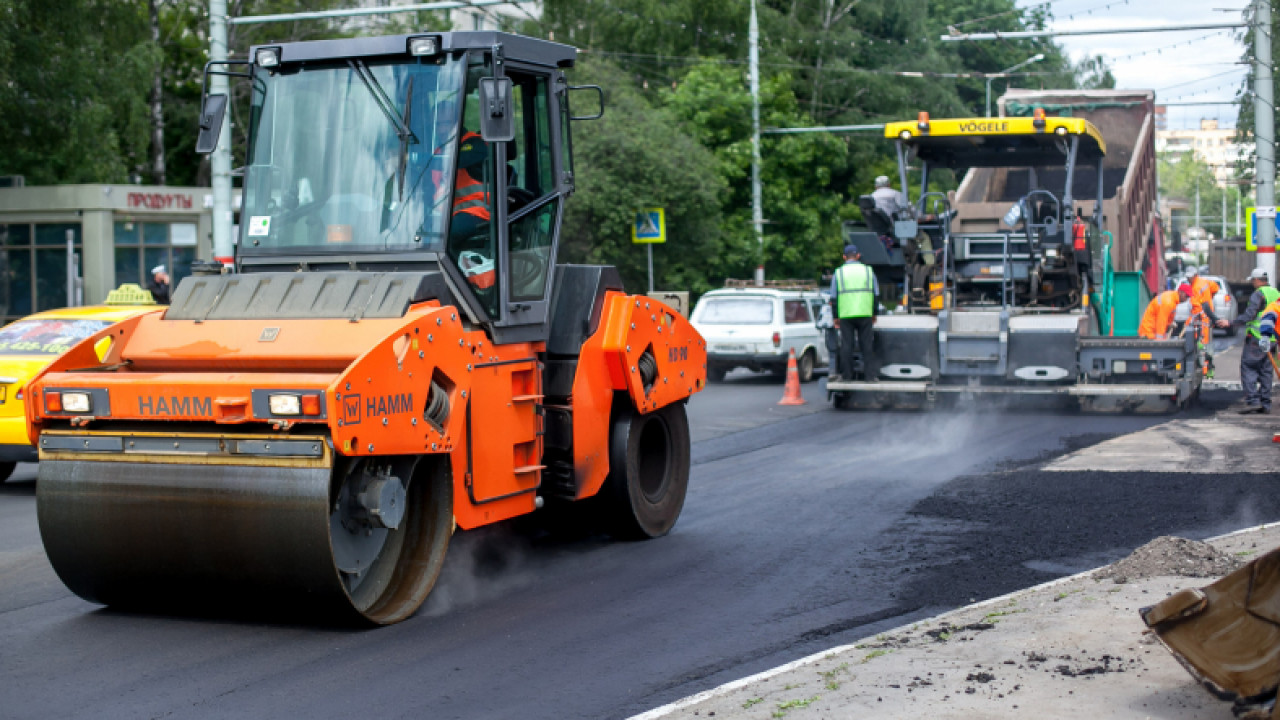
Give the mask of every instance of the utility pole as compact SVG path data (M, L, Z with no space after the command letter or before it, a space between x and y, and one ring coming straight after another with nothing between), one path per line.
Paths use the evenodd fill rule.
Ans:
M1272 68L1271 9L1269 0L1257 0L1254 5L1254 41L1254 93L1256 166L1255 170L1256 192L1256 208L1275 207L1274 183L1275 179L1274 116ZM1257 267L1265 271L1273 287L1276 283L1275 274L1275 222L1271 218L1257 223L1255 242L1257 249Z
M1201 239L1205 239L1206 232L1205 234L1201 225L1200 202L1200 192L1199 181L1197 178L1195 190L1195 214L1194 219L1195 227L1197 230L1197 236Z
M214 260L225 265L233 262L234 250L232 243L232 223L231 150L230 113L226 112L216 148L211 155L211 167L213 198L212 227ZM210 61L222 61L227 59L228 49L227 21L227 0L210 0ZM222 74L210 74L209 93L229 95L228 78Z
M749 78L752 103L752 222L758 243L759 257L755 280L757 286L764 286L764 251L761 174L759 85L759 53L758 46L759 34L755 0L751 0L749 27Z
M1235 234L1240 236L1242 233L1241 216L1241 186L1237 186L1236 209Z

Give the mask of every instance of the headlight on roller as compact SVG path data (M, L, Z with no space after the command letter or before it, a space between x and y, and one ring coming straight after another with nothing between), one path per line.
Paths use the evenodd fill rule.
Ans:
M92 411L92 404L90 394L85 392L61 392L62 408L63 412L74 413L88 413Z
M297 415L301 414L300 396L292 394L273 394L268 397L269 409L272 415Z

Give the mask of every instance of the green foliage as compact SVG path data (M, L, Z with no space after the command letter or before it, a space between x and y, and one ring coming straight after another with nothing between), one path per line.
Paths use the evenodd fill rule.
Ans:
M80 182L124 182L132 169L145 161L149 130L146 100L151 71L160 53L148 39L145 5L108 0L61 0L57 3L34 0L8 0L0 5L0 146L0 174L22 174L33 184Z
M567 205L560 258L570 262L601 262L617 265L628 287L635 289L647 286L645 249L631 242L631 228L636 210L645 207L664 207L668 232L667 244L654 247L655 278L660 278L662 286L706 291L709 277L724 276L727 253L722 239L720 200L725 182L715 173L715 157L682 128L671 111L651 105L614 65L604 60L583 62L574 73L573 82L598 84L606 88L606 113L600 120L573 124L574 169L578 191Z
M1237 175L1244 179L1254 179L1256 171L1256 152L1253 148L1253 135L1256 125L1254 97L1255 75L1257 63L1255 59L1256 32L1253 26L1255 22L1255 6L1251 3L1243 10L1243 20L1249 26L1239 32L1237 37L1244 47L1241 60L1248 68L1248 72L1241 84L1236 97L1239 107L1236 126L1237 130L1237 141L1249 148L1246 152L1242 152L1238 160ZM1273 62L1275 59L1275 38L1280 29L1280 13L1273 7L1271 11L1271 23L1265 36L1270 40ZM1273 87L1272 92L1273 103L1280 99L1280 73L1272 72Z
M1222 213L1225 202L1228 217L1225 235L1234 234L1235 209L1238 201L1243 205L1251 204L1251 200L1241 196L1238 186L1223 188L1217 185L1212 168L1192 153L1164 152L1158 156L1157 171L1160 194L1164 199L1186 203L1188 208L1187 212L1176 212L1172 218L1174 229L1181 231L1194 225L1195 204L1198 190L1201 213L1200 225L1216 234L1222 234Z
M839 226L845 193L838 190L853 180L851 143L844 137L821 133L765 136L762 141L762 179L765 214L765 263L774 277L791 277L815 280L841 256ZM730 190L724 199L726 245L746 258L733 269L738 277L749 277L758 255L756 236L751 226L751 102L746 80L740 68L715 64L695 65L674 90L662 92L667 105L686 123L693 135L716 155L716 169ZM784 127L806 124L788 75L782 74L764 81L761 91L761 121L764 126ZM823 192L817 188L836 190Z

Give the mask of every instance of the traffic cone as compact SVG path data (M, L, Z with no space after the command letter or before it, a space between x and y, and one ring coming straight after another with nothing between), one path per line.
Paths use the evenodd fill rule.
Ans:
M792 348L788 361L784 394L783 398L777 403L780 405L802 405L806 402L802 396L801 391L796 359L794 350Z

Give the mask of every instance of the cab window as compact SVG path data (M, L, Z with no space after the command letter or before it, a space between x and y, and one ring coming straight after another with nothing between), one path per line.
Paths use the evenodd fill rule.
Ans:
M514 140L507 144L509 242L508 257L510 272L509 298L513 301L538 301L544 298L551 259L554 230L558 221L559 203L555 193L550 126L549 76L512 71L514 110L516 128Z

